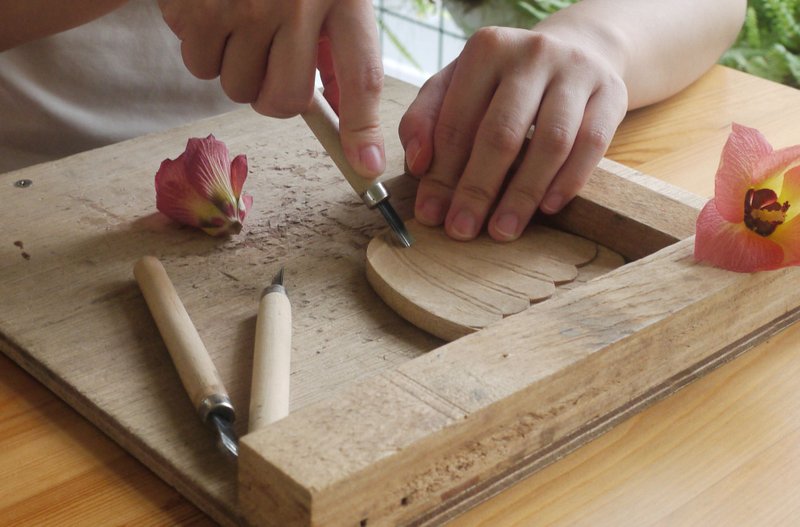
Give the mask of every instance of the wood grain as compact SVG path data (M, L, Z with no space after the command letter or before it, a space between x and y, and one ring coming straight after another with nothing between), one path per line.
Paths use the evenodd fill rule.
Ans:
M307 408L270 429L244 437L240 469L240 491L245 514L263 525L351 525L365 520L378 525L402 524L430 517L434 524L462 499L494 492L520 473L528 473L606 429L634 411L671 392L711 367L744 351L767 332L797 318L800 295L782 294L786 283L800 276L800 268L745 276L691 263L692 239L687 239L634 263L625 266L556 299L544 302L399 367L396 375L384 374L380 380L369 380L344 392L340 397ZM740 299L763 293L765 302L757 309ZM270 490L293 485L303 492L287 497ZM314 441L335 423L338 431L323 443ZM257 505L269 497L275 500L268 509ZM356 407L353 401L370 401ZM730 317L736 325L722 323Z
M578 277L578 268L594 260L598 252L597 244L577 236L538 225L532 225L514 242L501 244L493 241L485 233L469 243L458 242L447 237L441 228L429 228L410 220L405 224L416 242L409 248L398 246L389 232L378 235L369 244L366 254L366 276L375 291L392 309L414 325L446 341L451 341L479 330L505 317L526 310L531 304L545 300L554 294L556 286L570 283Z
M5 356L0 355L0 459L0 524L18 527L58 527L68 525L175 525L201 527L213 527L214 522L115 443Z
M0 348L174 487L222 524L236 522L236 470L217 452L212 435L197 418L133 277L133 264L146 253L162 260L237 409L237 434L246 432L256 314L260 293L282 265L286 268L285 280L293 295L292 410L328 397L347 384L391 368L438 346L440 341L421 332L387 309L364 282L363 253L370 238L386 226L381 215L363 205L301 119L271 121L247 109L10 174L0 175L0 200L9 202L9 223L0 236L0 284L5 302L0 303ZM204 137L213 132L235 154L246 152L250 171L245 188L256 199L241 235L219 240L174 224L155 212L153 177L160 161L183 151L187 137ZM408 85L388 83L384 107L398 116L407 103L393 102L392 96L410 97ZM398 139L388 151L397 166L403 163ZM100 185L94 176L99 167L111 167ZM32 185L23 189L11 184L18 178L31 179ZM408 178L407 197L413 194L413 181Z
M167 272L157 258L150 256L145 256L135 263L133 270L135 277L172 359L182 383L186 389L190 399L200 416L204 422L210 409L207 404L208 399L219 395L226 399L228 395L221 378L210 356L169 277Z
M710 518L722 524L792 525L797 515L797 465L800 456L795 435L787 430L798 422L800 402L796 388L800 331L797 325L619 426L580 449L454 521L453 525L649 525L660 524L707 525ZM68 525L80 520L88 524L204 525L210 522L183 499L11 363L0 357L0 408L4 423L0 430L0 495L4 497L0 518L10 518L14 525ZM629 114L616 135L608 157L706 196L711 194L718 155L733 120L761 129L776 147L795 144L800 98L798 91L724 68L716 68L687 90L670 100ZM0 268L31 255L42 257L32 240L19 247L13 232L6 230L1 238ZM263 167L278 159L268 155L250 161ZM19 175L0 176L4 188L19 179ZM264 278L277 269L277 263L265 262ZM336 369L338 364L322 353L324 367ZM31 359L17 350L14 359L24 364ZM159 151L165 155L182 146L178 142ZM308 294L302 300L316 301L320 295ZM307 374L303 367L294 369L294 376ZM408 201L393 204L408 210ZM671 506L673 511L667 521L664 511ZM36 306L21 308L35 314ZM109 185L122 192L125 185ZM652 520L642 515L653 510Z
M260 429L288 415L290 406L290 394L292 327L291 304L285 291L281 285L279 290L265 290L259 303L254 346L248 432Z
M589 444L505 492L448 523L449 527L472 527L537 525L572 526L607 525L639 526L700 525L794 525L800 508L800 449L800 407L794 381L800 373L797 346L800 328L795 325L762 345L621 424Z

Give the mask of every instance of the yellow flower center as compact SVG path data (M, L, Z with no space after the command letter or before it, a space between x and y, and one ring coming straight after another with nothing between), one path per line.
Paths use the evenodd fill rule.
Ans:
M776 193L770 189L751 189L747 191L744 202L744 222L747 227L759 235L766 237L773 233L778 226L784 223L790 205L787 200L781 204Z

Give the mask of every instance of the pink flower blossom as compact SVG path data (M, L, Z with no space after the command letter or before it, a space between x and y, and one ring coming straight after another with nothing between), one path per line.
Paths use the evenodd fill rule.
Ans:
M228 149L224 143L209 135L206 139L196 138L189 139L185 151L175 160L166 159L162 163L155 177L156 199L157 209L178 223L200 228L210 235L238 234L241 230L244 219L253 202L252 196L241 193L247 174L247 161L245 155L238 155L230 162Z
M714 266L737 272L751 272L775 269L800 264L800 166L800 145L775 151L759 131L733 123L729 138L724 147L715 181L715 196L703 208L697 220L694 254L696 260L707 262Z

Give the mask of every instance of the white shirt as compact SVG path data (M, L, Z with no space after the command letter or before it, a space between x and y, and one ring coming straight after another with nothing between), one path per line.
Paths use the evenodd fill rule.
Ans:
M180 54L180 43L164 22L155 0L132 0L118 10L80 27L0 53L0 173L32 164L57 158L235 109L237 105L227 99L217 80L205 82L194 77L185 69Z

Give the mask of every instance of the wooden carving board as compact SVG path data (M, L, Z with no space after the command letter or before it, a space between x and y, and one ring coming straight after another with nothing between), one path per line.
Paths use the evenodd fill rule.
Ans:
M579 197L551 224L605 245L633 263L446 345L397 316L372 290L364 277L367 242L385 228L381 216L360 203L300 119L278 121L245 110L0 176L4 223L0 239L0 348L221 524L308 525L387 525L434 522L491 493L581 443L624 416L747 347L794 318L800 298L787 284L798 280L797 268L754 275L738 275L692 264L690 238L701 201L612 162L603 162ZM261 291L281 265L294 307L291 416L243 439L237 468L215 449L213 435L198 422L133 277L132 266L145 253L160 257L239 409L238 432L246 430L255 317ZM240 236L214 240L197 231L179 228L155 212L153 178L161 160L179 155L188 138L211 134L227 143L232 154L247 153L251 173L245 187L256 200ZM388 80L382 106L390 167L402 167L402 152L394 130L415 91L412 87ZM387 180L394 206L407 219L416 182L403 176Z
M367 278L379 296L400 315L416 326L446 341L451 341L484 328L503 318L523 311L532 305L552 297L560 287L562 291L623 265L624 258L592 241L573 234L536 224L530 225L520 238L510 243L497 243L484 234L469 243L458 242L447 237L441 228L428 228L410 219L405 225L416 242L408 250L394 242L390 233L383 233L375 237L368 246L366 258Z

